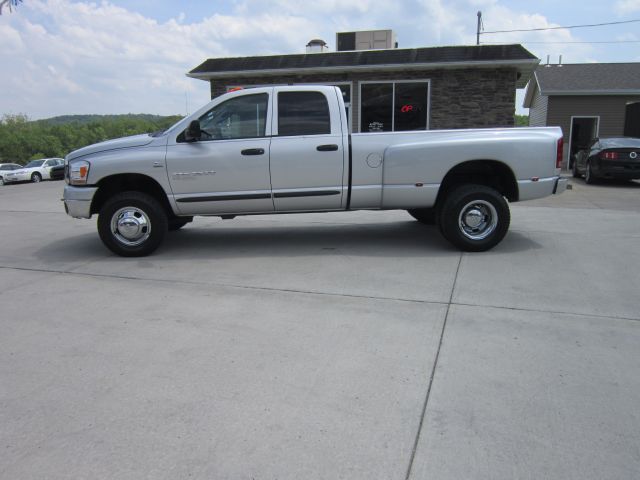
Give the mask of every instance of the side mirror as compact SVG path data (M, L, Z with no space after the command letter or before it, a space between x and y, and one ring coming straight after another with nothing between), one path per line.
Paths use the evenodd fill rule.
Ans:
M195 142L200 140L202 132L201 131L200 124L198 120L194 120L190 122L188 127L184 133L185 140L188 142Z

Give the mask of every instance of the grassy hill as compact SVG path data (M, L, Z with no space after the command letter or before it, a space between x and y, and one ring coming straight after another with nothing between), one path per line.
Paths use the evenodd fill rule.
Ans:
M42 120L30 121L25 115L5 115L0 118L0 162L14 162L23 164L32 159L51 157L63 157L71 151L95 143L114 138L157 131L165 129L179 120L182 116L162 116L147 114L127 114L123 115L65 115Z

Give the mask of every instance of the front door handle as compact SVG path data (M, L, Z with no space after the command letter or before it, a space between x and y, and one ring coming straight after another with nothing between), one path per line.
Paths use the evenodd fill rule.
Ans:
M326 151L337 151L339 147L338 146L337 144L329 144L325 145L321 145L317 146L317 151L325 152Z
M241 154L246 156L255 155L263 155L265 152L265 150L261 148L255 148L251 149L245 149L241 151Z

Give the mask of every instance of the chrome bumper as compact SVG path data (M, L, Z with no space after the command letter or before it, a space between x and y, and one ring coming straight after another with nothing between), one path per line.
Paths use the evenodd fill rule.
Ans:
M78 187L67 185L65 185L63 199L66 213L75 218L90 218L91 216L90 210L93 197L98 188L96 187Z
M567 188L568 183L568 179L560 177L557 180L554 187L553 194L560 194L564 192Z

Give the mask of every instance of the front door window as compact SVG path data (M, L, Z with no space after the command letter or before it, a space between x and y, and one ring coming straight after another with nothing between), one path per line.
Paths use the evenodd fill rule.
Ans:
M202 140L225 140L247 138L257 138L265 136L266 117L268 101L268 94L265 93L234 98L216 106L199 118L200 126L203 135Z

